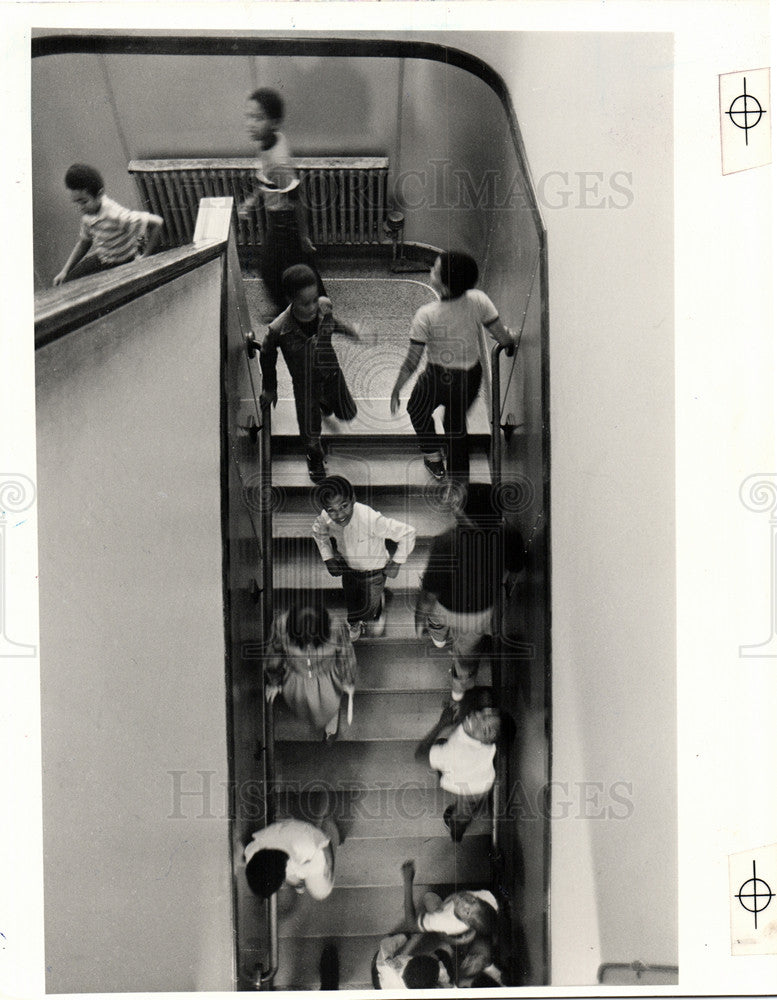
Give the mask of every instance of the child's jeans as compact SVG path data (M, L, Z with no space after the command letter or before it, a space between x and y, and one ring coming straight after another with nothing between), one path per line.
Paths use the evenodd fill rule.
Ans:
M104 263L100 261L96 254L88 254L72 267L64 281L69 282L89 275L106 271L134 260L134 255L123 260Z
M342 580L345 596L348 624L354 624L373 621L379 617L381 609L386 577L383 570L363 571L349 569L343 572Z
M357 407L345 381L343 371L339 367L327 372L325 376L316 380L313 386L295 381L293 385L296 412L298 424L308 457L323 457L321 437L322 416L333 415L342 421L350 421L356 416Z
M482 369L479 362L469 370L450 369L429 363L417 381L408 401L407 410L416 433L423 453L429 460L441 460L443 447L447 445L449 476L467 481L469 477L469 450L466 419L468 411L476 399L482 379ZM444 436L436 434L432 413L441 404L445 409L443 420Z
M288 301L282 287L282 276L285 270L296 264L305 264L313 270L316 276L319 297L327 294L311 255L302 247L296 215L292 209L265 211L266 229L259 259L259 269L266 287L278 311L286 308Z
M452 671L452 690L455 695L461 696L463 692L474 686L481 656L488 647L488 637L491 633L492 615L492 608L476 612L454 612L447 609L438 601L428 614L427 625L430 635L439 642L451 640L450 650L453 658Z

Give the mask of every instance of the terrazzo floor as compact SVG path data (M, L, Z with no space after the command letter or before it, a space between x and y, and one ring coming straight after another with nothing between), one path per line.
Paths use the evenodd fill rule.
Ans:
M327 417L323 423L323 434L366 435L412 435L413 431L405 407L417 375L409 381L402 394L402 407L396 416L391 415L389 407L390 395L409 342L408 336L413 315L423 305L436 299L436 295L427 282L425 274L402 275L376 274L377 267L369 268L363 262L321 269L327 292L333 303L335 315L352 324L359 332L360 342L336 334L333 343L348 385L358 407L357 419L346 423ZM273 430L275 434L298 435L290 375L280 354L277 365L278 381L278 404L273 414ZM244 281L249 310L257 335L263 337L268 323L272 318L261 279L248 277ZM469 414L469 433L488 433L485 389L481 386L481 394ZM425 363L423 359L418 374L422 371Z

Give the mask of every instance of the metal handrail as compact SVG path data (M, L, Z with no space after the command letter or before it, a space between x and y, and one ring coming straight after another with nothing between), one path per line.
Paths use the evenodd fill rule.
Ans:
M266 641L274 616L271 479L271 407L268 400L261 399L260 452L260 475L261 487L260 516L262 548L262 617ZM275 820L275 758L273 705L267 702L265 691L265 679L263 671L262 696L264 723L264 751L263 755L265 822L266 827ZM269 966L260 973L259 986L271 985L279 967L279 953L277 907L277 894L273 894L266 902L265 910L269 942ZM247 353L253 357L254 342L252 334L246 341Z

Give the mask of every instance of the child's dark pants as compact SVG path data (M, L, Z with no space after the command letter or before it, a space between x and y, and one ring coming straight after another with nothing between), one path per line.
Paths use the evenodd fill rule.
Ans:
M317 378L312 385L294 381L293 386L297 419L308 457L324 457L321 442L321 428L322 416L333 415L342 421L350 421L356 416L357 408L345 381L342 371L339 366L330 370L322 377Z
M345 597L348 623L353 624L372 621L379 617L386 578L383 570L365 571L359 571L348 569L341 575Z
M446 824L454 841L460 841L475 815L477 815L483 803L488 799L488 792L478 796L456 795L450 812L446 812Z
M430 458L441 458L443 446L448 445L448 472L453 477L467 481L469 477L469 452L466 421L467 413L477 397L482 377L482 369L479 362L469 370L450 369L429 363L417 381L407 404L407 409L423 453ZM441 404L445 409L443 424L445 433L442 437L436 433L432 413Z

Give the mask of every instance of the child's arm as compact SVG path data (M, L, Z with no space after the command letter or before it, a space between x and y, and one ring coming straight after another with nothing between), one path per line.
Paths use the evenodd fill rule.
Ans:
M298 231L303 250L309 253L316 253L316 248L310 239L309 234L307 214L304 203L295 191L293 199L295 216L297 223Z
M413 896L413 883L415 875L415 864L411 859L402 863L401 870L403 881L403 902L405 925L410 932L416 929L417 913Z
M411 340L406 357L403 362L399 372L391 395L390 404L390 409L392 414L396 414L399 407L399 397L401 390L419 366L425 346L422 342Z
M383 570L386 576L393 578L397 576L400 566L405 563L415 544L416 534L416 529L407 523L379 514L374 523L374 530L377 535L384 539L390 539L398 544L396 551Z
M277 405L277 359L278 345L277 336L270 326L260 349L260 365L262 373L263 383L261 399L272 404L273 406Z
M329 573L333 576L340 576L347 568L347 564L341 555L335 552L331 542L327 520L323 512L315 520L312 527L313 537Z
M91 238L81 237L71 252L63 268L53 279L53 285L58 286L65 281L70 271L88 252L92 245Z
M332 302L326 295L319 298L319 310L321 318L326 318L331 317L332 325L332 333L339 333L356 341L360 341L360 337L355 327L349 323L334 316Z
M486 329L494 340L502 346L508 348L516 346L516 339L512 333L502 324L501 319L498 317L485 325Z
M237 212L239 218L244 219L248 218L252 209L254 208L259 198L259 193L258 191L244 199L238 207Z

